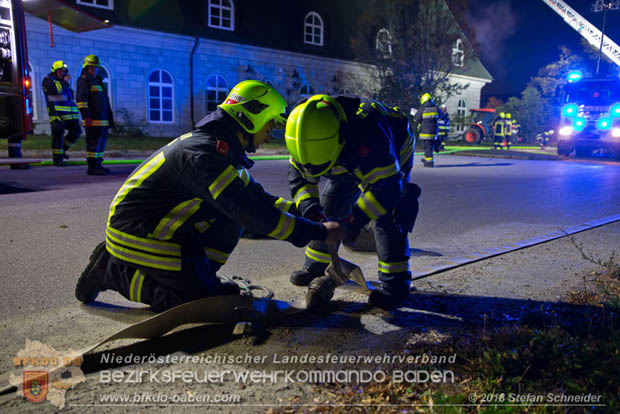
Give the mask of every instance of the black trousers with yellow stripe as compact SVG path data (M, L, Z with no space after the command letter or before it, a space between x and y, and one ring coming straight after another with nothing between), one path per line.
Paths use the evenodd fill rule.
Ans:
M86 144L87 158L103 158L108 136L108 126L93 126L91 127L86 127Z
M78 120L64 121L55 121L51 122L52 142L53 155L62 155L69 147L75 143L81 134L82 131Z
M181 271L167 271L138 265L113 257L109 260L105 280L105 287L116 291L131 301L149 304L155 312L160 312L190 301L218 294L218 285L216 273L226 261L238 243L242 229L240 225L232 221L222 214L215 218L195 222L194 227L201 235L199 240L181 244L181 258L182 262Z
M374 229L378 260L378 272L379 280L389 284L397 281L410 280L411 276L409 271L408 262L410 257L407 232L395 227L393 212L391 211L377 219ZM360 193L354 178L348 174L329 179L321 195L320 201L324 212L329 218L340 218L348 216L354 203L357 199ZM313 273L323 273L330 262L330 257L326 244L321 241L313 241L306 247L304 268Z

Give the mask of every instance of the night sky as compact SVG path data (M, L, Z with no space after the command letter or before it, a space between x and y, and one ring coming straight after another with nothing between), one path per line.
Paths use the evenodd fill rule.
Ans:
M559 45L565 45L577 53L583 53L580 44L581 36L574 30L554 11L541 0L469 0L468 21L475 31L481 50L481 61L496 80L483 89L483 106L488 97L493 95L505 98L509 96L519 96L531 77L537 74L538 69L556 60L559 54ZM592 0L563 0L572 8L601 30L603 13L592 13L591 8ZM620 45L620 10L608 11L605 34Z

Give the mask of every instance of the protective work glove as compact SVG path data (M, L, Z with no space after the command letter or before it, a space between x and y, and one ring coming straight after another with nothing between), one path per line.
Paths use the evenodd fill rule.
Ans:
M345 225L345 231L344 240L348 245L353 245L359 236L363 226L359 226L358 224L354 222L352 214L344 219L343 222Z
M316 206L314 206L307 210L303 217L311 221L318 222L325 222L329 221L328 217L325 215L319 207L315 205Z

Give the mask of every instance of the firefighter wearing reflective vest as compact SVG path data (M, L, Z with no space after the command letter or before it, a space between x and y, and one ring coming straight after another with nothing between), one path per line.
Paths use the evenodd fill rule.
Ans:
M79 124L80 114L74 100L74 94L69 84L70 78L68 71L67 66L62 60L53 62L51 72L42 80L42 86L48 109L52 135L52 148L53 162L55 166L65 167L64 159L69 158L66 152L77 140L81 133L81 128Z
M420 102L422 106L416 113L414 117L415 121L420 125L420 131L419 136L423 143L424 151L424 157L422 161L425 167L434 167L434 162L433 155L434 143L437 137L438 131L438 127L439 109L434 103L429 92L422 95Z
M551 138L554 134L554 130L549 130L537 134L535 137L536 140L539 144L541 150L544 150L545 146L547 146L551 140Z
M368 301L372 305L387 309L400 305L408 296L410 283L408 233L412 231L417 213L420 188L408 180L412 166L415 138L406 116L400 109L389 107L375 100L353 96L316 95L294 108L287 121L285 136L286 144L291 156L288 176L290 189L299 212L305 217L322 220L340 218L347 223L346 240L356 240L362 227L375 220L374 232L378 259L378 273L382 288L372 291ZM303 269L291 273L291 283L300 286L309 285L313 279L323 274L330 261L327 245L321 242L311 242L306 249ZM325 176L327 182L320 194L318 184L320 176Z
M450 127L450 118L445 104L441 104L439 108L438 127L438 134L437 139L435 142L435 151L438 152L442 151L444 148L444 143L446 140L449 133Z
M510 113L506 113L505 115L505 119L504 124L505 125L504 132L504 147L508 150L509 150L511 145L512 145L512 117Z
M505 120L505 113L500 111L499 117L494 120L493 127L494 149L501 149L504 140Z
M86 155L88 166L87 175L104 175L111 171L102 165L108 132L108 128L114 127L114 122L108 96L103 84L103 79L98 74L101 63L97 55L88 55L84 60L80 77L77 83L77 105L81 113L83 125L86 131L86 143L87 151Z
M283 125L286 102L270 85L249 79L235 86L223 104L200 121L195 130L179 137L156 152L135 169L117 193L110 206L105 242L96 247L89 264L78 280L75 296L84 303L93 301L101 290L110 289L118 292L131 301L150 304L154 311L160 312L185 302L208 296L239 293L238 285L220 282L215 273L224 265L237 244L243 227L302 247L312 240L323 240L336 246L344 235L343 227L333 222L320 223L310 221L290 213L292 202L267 194L247 171L252 165L245 151L253 152L256 146L268 141L270 133L277 123Z

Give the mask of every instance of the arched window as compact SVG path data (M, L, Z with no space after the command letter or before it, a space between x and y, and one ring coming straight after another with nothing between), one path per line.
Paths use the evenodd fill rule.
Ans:
M173 113L174 87L172 76L167 71L158 69L152 72L149 76L148 85L148 118L150 123L174 123Z
M392 37L390 33L386 28L383 28L378 31L376 39L376 49L379 54L384 58L389 58L392 54Z
M233 31L234 29L234 4L232 0L208 0L208 25L209 27Z
M306 16L304 22L304 43L319 46L323 46L323 23L322 19L318 13L314 12L309 12Z
M463 67L464 65L464 48L463 43L461 39L457 39L453 47L452 52L452 60L454 65L458 67Z
M353 94L351 89L347 87L343 87L339 89L338 94L341 95L351 95Z
M467 103L465 99L460 99L458 102L456 115L457 117L457 122L455 126L455 132L459 133L464 131L466 125L467 107Z
M218 75L214 75L209 77L207 83L207 112L211 112L216 110L218 105L222 103L225 99L228 94L228 89L227 82L224 77Z
M304 84L300 89L299 93L301 98L307 98L315 94L315 89L309 84Z

